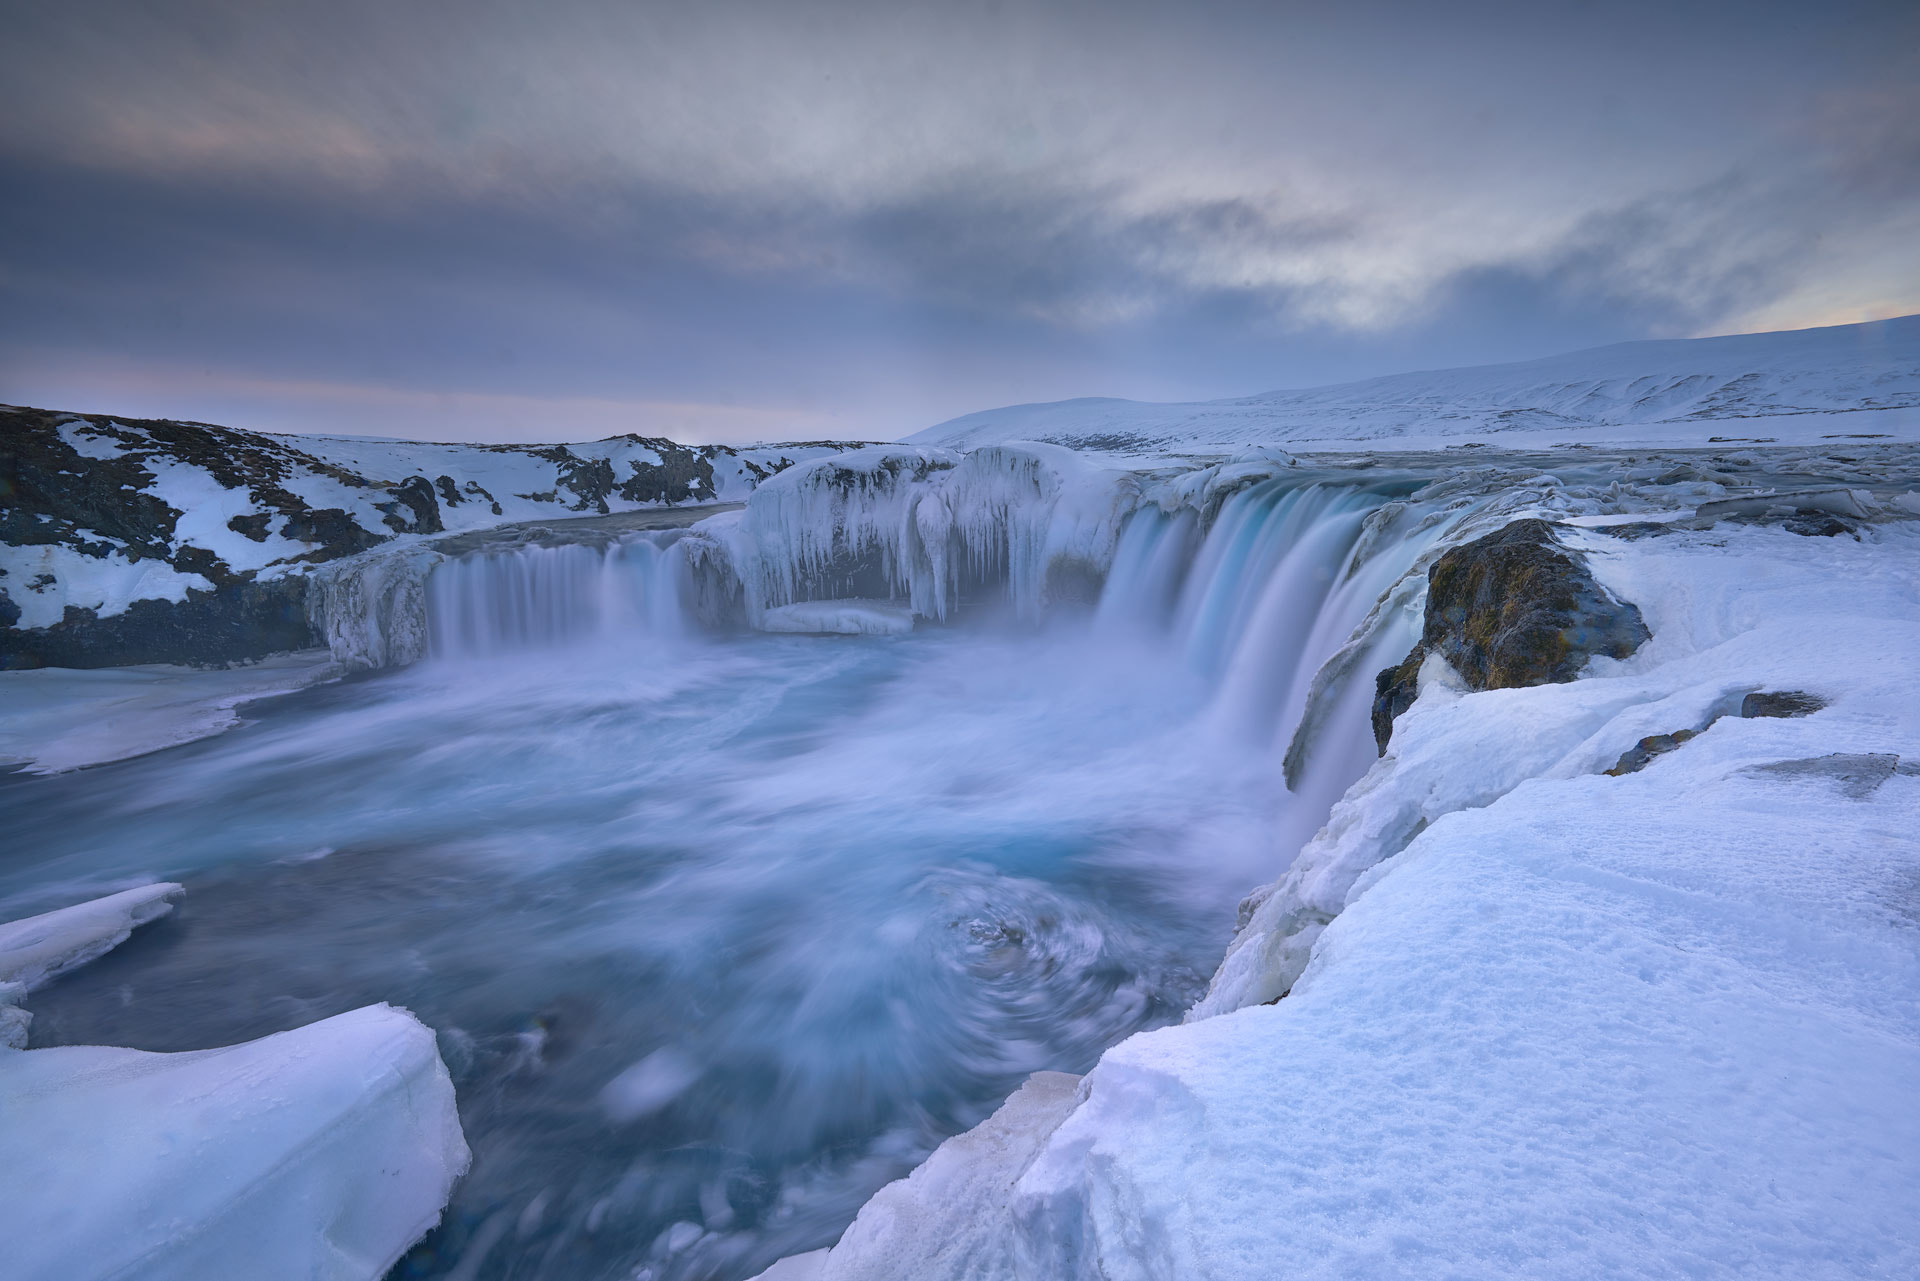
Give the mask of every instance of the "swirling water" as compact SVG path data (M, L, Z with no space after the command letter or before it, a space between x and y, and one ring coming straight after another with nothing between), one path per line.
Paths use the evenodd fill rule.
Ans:
M1291 492L1228 511L1203 547L1188 517L1138 517L1098 615L1035 631L988 616L899 638L703 637L675 618L657 548L537 549L547 563L468 560L436 576L433 661L254 705L251 724L219 738L72 775L0 780L16 852L0 870L0 907L36 908L151 875L187 883L179 912L35 998L34 1044L109 1043L172 1051L253 1038L378 1000L407 1006L438 1032L476 1159L441 1228L397 1267L395 1276L466 1278L743 1278L781 1255L831 1242L870 1192L989 1111L1032 1070L1084 1071L1110 1043L1181 1015L1220 956L1240 894L1274 874L1318 818L1285 792L1278 760L1286 736L1250 735L1223 703L1271 717L1355 619L1324 621L1365 506L1354 496ZM1250 637L1286 667L1274 674L1243 650ZM645 609L611 608L638 582Z

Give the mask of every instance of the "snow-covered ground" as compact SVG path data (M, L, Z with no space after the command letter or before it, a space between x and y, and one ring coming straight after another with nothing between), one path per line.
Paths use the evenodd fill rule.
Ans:
M1183 1025L1137 1035L1110 1050L1070 1098L1052 1085L988 1142L966 1135L875 1199L832 1253L791 1262L791 1277L1044 1278L1489 1277L1890 1277L1920 1273L1920 863L1920 678L1920 523L1903 521L1836 538L1727 526L1628 541L1596 533L1579 537L1602 581L1641 608L1654 638L1628 660L1601 660L1576 683L1465 694L1436 679L1397 724L1387 754L1346 797L1285 879L1260 895L1208 997ZM1811 694L1811 716L1741 716L1750 693ZM1635 772L1607 774L1643 738L1700 731ZM1326 913L1303 970L1280 938ZM963 1168L969 1146L995 1177Z
M1728 442L1798 444L1867 439L1920 440L1920 316L1863 325L1686 340L1634 342L1520 363L1401 374L1346 384L1199 403L1161 404L1095 398L1008 407L966 415L907 437L914 443L964 449L1013 440L1036 440L1127 454L1218 452L1266 442L1317 450L1425 450L1476 441L1511 450L1581 443L1678 448Z

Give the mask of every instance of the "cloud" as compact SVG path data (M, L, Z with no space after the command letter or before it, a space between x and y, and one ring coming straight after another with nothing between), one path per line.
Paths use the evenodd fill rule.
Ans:
M1899 52L1915 21L1897 6L1837 5L1811 25L1795 6L1199 5L740 3L450 3L74 0L17 14L13 43L27 52L0 85L0 168L21 198L0 206L0 396L35 393L34 351L142 368L197 367L292 400L323 386L488 397L636 404L758 405L888 434L993 402L1085 393L1180 396L1238 393L1460 360L1518 358L1578 344L1919 305L1920 110Z

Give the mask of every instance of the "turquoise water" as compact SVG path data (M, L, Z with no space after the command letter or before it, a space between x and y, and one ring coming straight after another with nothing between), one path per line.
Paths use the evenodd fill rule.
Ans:
M1044 633L1000 631L988 620L896 639L652 637L643 647L602 641L476 660L433 662L254 705L250 726L201 743L66 776L0 779L13 852L0 870L0 912L9 917L154 876L186 883L183 905L112 954L34 996L34 1044L106 1043L174 1051L257 1037L379 1000L406 1006L437 1031L476 1159L441 1228L394 1275L478 1278L746 1277L780 1255L831 1242L867 1195L991 1109L1034 1069L1086 1070L1105 1046L1136 1030L1178 1018L1226 944L1237 898L1285 861L1274 836L1287 801L1272 753L1222 732L1205 712L1213 687L1158 639L1064 626Z

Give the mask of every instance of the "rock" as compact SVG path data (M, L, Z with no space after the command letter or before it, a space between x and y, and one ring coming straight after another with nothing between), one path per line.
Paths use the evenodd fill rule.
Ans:
M445 531L433 485L423 476L416 475L389 489L395 501L378 505L383 514L383 522L398 533L437 533Z
M1560 547L1549 522L1527 518L1446 552L1430 567L1423 636L1403 662L1378 674L1372 719L1377 746L1384 753L1395 718L1417 698L1419 672L1429 653L1441 655L1471 691L1571 682L1595 654L1624 659L1651 636L1635 606L1612 598L1580 561Z
M1847 798L1859 800L1866 799L1897 772L1907 774L1897 753L1834 753L1822 757L1782 761L1749 767L1748 773L1779 778L1820 780L1833 784Z
M1738 714L1743 718L1791 718L1809 715L1827 706L1826 700L1802 691L1756 692L1745 695Z
M1640 771L1656 757L1672 751L1697 736L1697 731L1681 730L1670 734L1654 735L1642 739L1632 748L1622 754L1615 766L1604 772L1609 776L1616 777Z
M0 670L52 667L88 668L153 663L170 663L203 666L241 662L322 645L325 641L309 622L307 603L309 584L304 576L288 576L263 582L235 581L210 592L190 589L182 601L138 599L121 612L100 618L93 609L68 606L61 621L48 628L0 629Z

